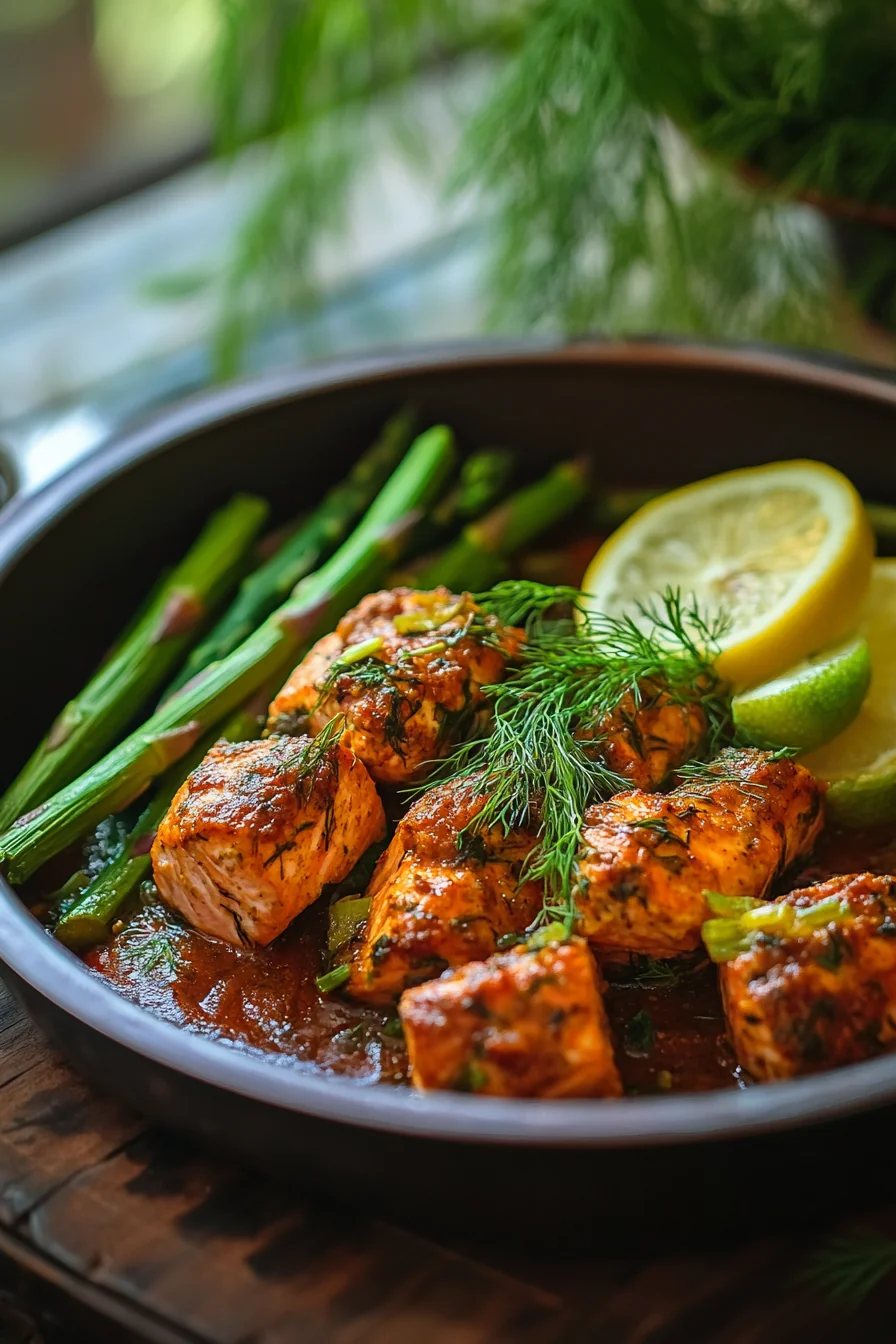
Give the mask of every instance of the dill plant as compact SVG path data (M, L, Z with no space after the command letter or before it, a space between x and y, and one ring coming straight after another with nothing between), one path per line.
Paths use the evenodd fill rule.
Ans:
M386 133L400 152L419 164L431 151L414 96L414 79L437 71L447 90L469 56L487 60L492 70L483 103L467 122L459 160L444 172L453 187L476 190L493 220L495 244L489 278L496 322L577 332L591 327L671 330L720 336L751 336L818 345L837 343L829 311L836 278L832 249L815 216L785 203L796 195L855 208L896 206L896 161L891 151L896 125L896 18L888 0L637 0L226 0L221 0L222 28L214 79L219 148L227 155L257 140L272 145L275 174L240 233L226 278L217 353L219 370L233 371L254 328L274 313L300 309L314 301L313 254L318 239L347 228L349 193L356 174L373 149L370 108L387 106ZM896 246L870 259L876 275L896 267Z

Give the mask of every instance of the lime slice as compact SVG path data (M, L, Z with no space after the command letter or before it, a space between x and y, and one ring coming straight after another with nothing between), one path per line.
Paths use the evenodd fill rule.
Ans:
M639 619L640 605L671 587L696 600L704 614L727 616L728 626L719 646L718 671L736 687L753 686L779 675L814 651L854 633L857 607L867 589L873 550L872 534L862 502L854 487L841 473L816 461L791 461L726 473L676 490L642 507L599 549L582 583L593 610Z
M871 680L871 667L868 643L859 637L824 653L809 658L783 676L734 697L732 703L733 720L743 738L758 747L790 747L811 751L829 742L848 727L859 713Z
M824 747L802 758L803 763L819 777L828 781L827 810L830 817L846 825L861 827L896 820L896 559L885 559L874 562L871 583L860 615L860 626L869 646L872 673L870 689L858 715L848 728Z

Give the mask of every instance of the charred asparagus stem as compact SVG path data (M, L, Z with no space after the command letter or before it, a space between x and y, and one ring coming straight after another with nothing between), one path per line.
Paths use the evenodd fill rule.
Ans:
M587 468L581 460L560 463L540 481L515 493L480 519L468 525L457 540L421 567L417 576L418 586L426 590L440 583L453 590L485 590L506 576L508 558L579 504L587 495Z
M205 617L227 597L245 571L247 553L267 520L268 508L264 500L240 494L212 517L182 562L161 583L140 617L115 647L111 656L76 698L69 702L0 803L0 831L39 805L96 761L170 675L192 642Z
M447 427L437 426L419 436L351 536L321 569L301 581L287 600L252 635L223 660L212 664L161 706L151 718L81 776L0 837L0 856L12 881L21 882L107 814L118 811L141 794L148 784L189 751L209 728L220 722L306 645L328 629L363 594L379 584L400 554L418 513L436 499L454 462L453 436Z
M239 710L222 727L207 734L194 750L173 765L159 780L153 797L126 838L121 853L96 876L73 906L62 915L55 928L56 937L71 948L83 948L102 941L108 936L113 921L126 900L151 870L151 846L156 832L180 786L201 761L214 742L221 737L234 742L244 741L258 736L264 723L264 713L256 703Z
M371 502L408 447L413 429L414 412L407 407L387 422L379 438L367 452L361 456L346 478L325 496L322 502L271 559L245 578L233 602L210 632L191 653L183 668L171 684L167 694L173 693L210 664L227 656L284 600L299 581L319 567L345 538L354 524Z

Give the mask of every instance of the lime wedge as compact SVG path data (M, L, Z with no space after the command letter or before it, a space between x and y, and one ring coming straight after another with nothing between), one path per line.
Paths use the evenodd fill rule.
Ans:
M874 562L870 587L861 611L860 626L869 646L872 673L870 689L858 715L849 727L826 745L803 758L803 763L817 776L829 782L827 809L829 817L846 825L860 827L896 820L896 559L883 559Z
M810 657L786 674L734 697L732 703L733 721L745 740L758 747L790 747L809 752L829 742L848 727L859 713L871 681L871 665L868 643L860 636L824 653Z

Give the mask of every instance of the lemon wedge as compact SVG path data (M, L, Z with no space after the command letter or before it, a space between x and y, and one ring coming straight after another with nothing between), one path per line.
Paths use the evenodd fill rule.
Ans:
M867 826L896 819L896 559L881 559L874 563L870 585L861 614L860 626L869 647L871 666L871 685L860 711L852 724L825 746L800 759L817 776L829 782L827 810L832 819L851 826Z
M639 607L670 587L695 600L704 616L726 615L727 626L719 641L718 672L739 689L769 680L855 630L859 608L868 586L873 554L873 534L861 499L851 482L835 469L816 461L798 460L727 472L675 490L643 506L599 548L581 584L593 611L639 619Z

